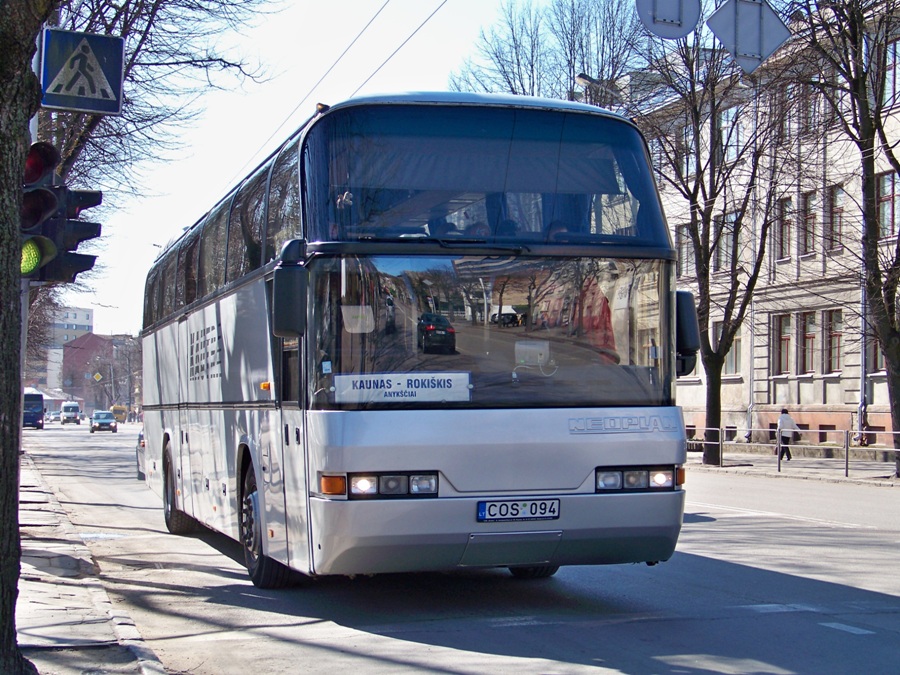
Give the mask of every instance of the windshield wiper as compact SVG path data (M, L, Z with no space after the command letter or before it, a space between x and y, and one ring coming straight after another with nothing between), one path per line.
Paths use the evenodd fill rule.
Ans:
M517 253L530 252L530 248L526 245L522 243L507 243L491 242L482 238L457 238L451 239L435 238L431 238L427 240L438 243L441 247L450 249L473 248L471 247L486 248L497 251L508 252L512 251Z

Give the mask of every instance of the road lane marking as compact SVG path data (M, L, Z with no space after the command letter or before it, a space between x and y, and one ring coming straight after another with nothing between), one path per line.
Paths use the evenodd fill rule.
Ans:
M760 516L825 525L849 529L859 529L878 530L877 526L865 524L857 524L782 513L752 509L696 502L686 502L686 513L687 507L707 509L717 509L732 512L744 516ZM694 515L703 515L701 514L691 514Z
M870 635L875 634L875 632L841 623L820 623L820 625L826 627L857 635Z

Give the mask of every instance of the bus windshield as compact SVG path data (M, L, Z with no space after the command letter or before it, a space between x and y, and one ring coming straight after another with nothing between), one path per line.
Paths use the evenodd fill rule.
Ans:
M671 246L639 132L626 122L604 115L482 106L361 106L332 112L312 127L304 145L303 158L307 188L308 241L413 240L420 238L516 242L618 243L639 246Z
M655 260L542 257L533 258L468 256L349 256L317 259L310 264L311 292L315 296L309 390L313 409L401 408L406 407L528 407L672 405L673 397L673 350L664 336L670 334L670 264Z

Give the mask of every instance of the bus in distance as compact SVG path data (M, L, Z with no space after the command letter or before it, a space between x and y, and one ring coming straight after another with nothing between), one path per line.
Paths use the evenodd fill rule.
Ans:
M521 578L548 577L562 566L665 561L673 554L680 531L684 504L685 428L674 398L676 377L692 371L700 343L692 296L674 288L676 254L659 202L645 141L633 123L595 107L570 102L520 97L441 93L364 97L318 111L243 181L163 250L147 275L142 340L144 375L145 481L161 496L167 529L182 534L202 524L240 541L250 578L259 587L278 587L297 577L502 567ZM497 311L516 316L500 322Z
M44 412L44 399L43 394L36 392L30 392L26 391L23 396L23 427L32 427L38 429L43 429L45 421Z

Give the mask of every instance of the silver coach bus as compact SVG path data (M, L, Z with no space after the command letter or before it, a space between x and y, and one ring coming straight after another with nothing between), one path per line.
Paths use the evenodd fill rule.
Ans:
M413 94L355 99L317 112L268 159L162 253L147 276L143 334L146 480L162 497L167 528L177 534L202 524L241 541L252 582L261 587L283 586L296 572L314 576L501 567L522 578L550 577L560 566L665 561L674 551L682 523L685 431L674 397L676 376L692 370L700 340L692 297L674 289L675 253L660 206L644 140L631 122L593 107L563 101L455 94Z

